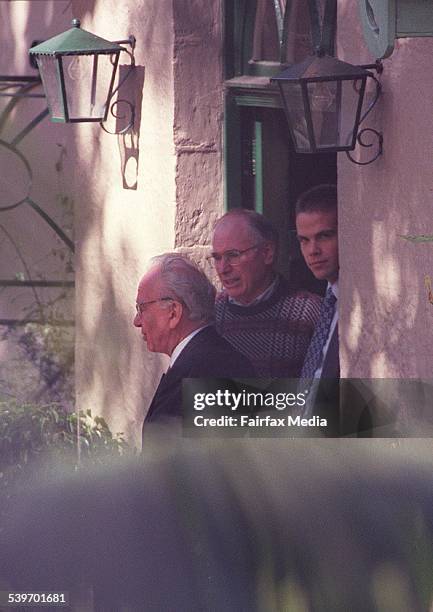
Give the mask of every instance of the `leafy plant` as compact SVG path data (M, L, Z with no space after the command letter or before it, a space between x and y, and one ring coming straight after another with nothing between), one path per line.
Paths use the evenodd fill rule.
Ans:
M46 476L55 471L59 463L66 465L73 471L91 465L101 464L114 457L118 458L128 454L128 447L121 434L112 434L103 418L97 416L93 417L90 411L77 413L67 412L60 404L36 405L13 402L0 402L0 493L1 505L12 497L15 489L30 481L36 468Z

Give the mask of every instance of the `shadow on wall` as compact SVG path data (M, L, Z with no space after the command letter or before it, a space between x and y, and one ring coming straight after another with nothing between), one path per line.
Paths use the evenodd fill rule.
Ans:
M118 96L134 103L136 111L134 130L123 135L109 136L100 130L82 126L73 127L73 149L71 156L75 164L75 187L79 204L76 221L78 262L77 275L77 307L80 311L77 327L77 402L80 407L101 413L114 431L122 431L129 440L139 439L140 424L161 374L162 357L148 353L138 331L133 329L134 305L137 284L143 272L144 257L156 254L164 227L157 208L161 191L161 201L166 201L165 175L158 175L161 166L154 162L155 151L148 143L158 144L158 128L143 116L146 125L145 142L140 134L142 105L146 74L144 65L137 65L135 70L120 89ZM137 37L136 61L141 63L146 49L165 49L159 31L155 34L154 22L167 26L167 19L161 15L172 7L170 2L152 2L152 11L144 11L142 3L127 2L127 11L111 1L112 15L119 14L119 28L112 27L120 39L134 33ZM99 17L107 23L107 3L73 0L72 11L83 23L96 24ZM127 119L120 117L128 109L120 102L114 110L118 116L107 119L107 129L113 131L123 128ZM162 116L164 107L157 101L147 99L146 104L153 104ZM157 74L153 86L158 94L164 92ZM121 79L127 67L121 66ZM149 167L156 173L149 177Z
M91 194L86 204L86 211L80 210L80 223L77 228L79 261L77 270L79 274L76 293L77 305L86 316L79 317L77 324L77 352L81 377L77 395L77 402L80 408L100 411L114 432L122 431L130 441L137 438L139 423L143 418L146 405L150 402L152 390L142 397L140 381L155 388L160 375L160 361L158 357L147 354L137 330L132 329L135 311L132 297L129 311L125 307L125 292L134 297L139 275L129 278L126 273L131 271L133 262L137 263L137 255L128 240L127 231L112 244L104 235L110 230L108 214L104 209L105 201L110 195L109 190L103 190L100 185L96 192ZM84 192L90 188L93 171L79 165ZM97 263L96 267L88 267L89 258ZM91 398L97 397L98 406L93 406ZM95 150L93 159L98 160L99 155ZM80 273L82 264L86 268ZM120 282L126 283L122 288Z
M122 86L118 94L119 100L115 113L116 119L116 133L119 134L118 140L121 163L121 172L123 183L123 189L129 189L136 190L139 171L139 153L141 116L141 112L145 74L145 70L144 66L135 66L135 68ZM119 82L123 80L130 69L129 66L120 66L119 75ZM131 120L134 126L122 133L125 128L125 123L132 113ZM134 105L134 110L122 101L125 100ZM122 112L122 105L126 109Z
M140 112L135 117L135 130L116 137L103 134L99 142L99 133L89 134L91 144L86 151L86 164L80 163L80 133L74 134L74 150L71 156L76 159L77 191L82 194L76 228L78 253L80 258L78 265L77 306L86 317L80 316L77 325L77 355L80 371L80 383L77 392L77 403L82 408L100 411L114 432L121 431L131 441L137 438L140 423L160 376L160 359L154 355L146 354L139 335L133 330L131 335L133 319L135 314L133 298L141 272L133 274L139 260L132 244L128 239L129 229L126 221L123 229L117 229L111 241L108 237L113 230L113 214L117 215L118 223L123 224L121 209L125 205L120 196L120 188L137 190ZM107 174L104 144L109 148L113 138L117 138L119 155L113 164L120 164L120 172L106 181L101 178ZM144 78L144 67L137 67L139 87L136 91L136 108L140 110L142 82ZM113 205L112 183L119 186L119 192ZM125 294L131 295L130 310L125 309ZM149 390L142 396L143 381ZM97 397L98 407L92 406L92 400ZM131 174L129 165L135 161L135 165ZM90 266L89 261L97 262L97 266Z
M0 353L6 352L7 357L2 359L0 379L1 392L28 401L63 401L69 405L73 397L73 342L71 329L52 323L70 321L74 301L69 287L73 272L73 255L45 221L44 213L62 228L69 237L72 233L72 201L64 188L63 152L66 154L64 133L60 127L58 140L54 140L45 120L33 131L27 134L20 131L45 107L45 100L29 100L3 97L0 111L8 109L12 112L2 114L0 130L6 144L17 138L18 157L11 148L7 157L7 146L1 147L1 207L20 201L29 194L33 201L31 209L25 201L17 207L0 213L0 277L7 281L66 281L65 286L60 288L32 287L2 287L1 318L20 320L24 318L38 322L24 326L5 325L0 328L1 346ZM53 35L59 31L64 21L70 21L67 1L53 2L41 2L0 3L1 42L0 69L1 75L36 76L38 72L29 66L28 49L32 40ZM28 161L31 171L23 172L23 159ZM33 83L31 94L41 91L37 85L33 91ZM42 216L35 214L41 205Z
M77 366L84 375L78 395L85 400L88 389L96 388L102 397L103 413L114 429L124 431L127 436L136 429L149 397L142 397L137 387L145 380L151 385L159 379L160 359L152 356L146 360L143 346L138 335L132 332L133 298L140 273L139 257L128 242L129 233L139 230L126 224L117 233L113 231L113 223L122 224L126 205L134 202L121 199L126 190L137 191L139 166L144 157L140 152L140 132L142 99L145 74L144 66L137 67L121 88L119 97L135 103L136 112L134 129L120 136L108 136L96 125L48 125L53 146L60 145L65 158L63 178L54 174L52 166L57 164L45 145L48 119L23 142L27 156L34 161L34 199L48 200L53 191L53 216L58 219L57 190L67 193L76 208L75 228L77 237L79 282L76 295L76 310L80 313L76 357ZM55 2L0 3L3 50L8 66L18 66L20 57L25 59L23 73L29 74L27 50L33 38L48 38L69 28L72 13L84 21L88 15L90 20L102 2ZM30 235L26 243L36 242L40 248L49 248L49 238L35 241L34 226L30 220L22 229L20 219L14 222L21 234L25 231ZM132 33L143 20L142 7L135 8L131 3L128 17ZM33 109L33 101L22 103L15 118L21 123ZM122 105L117 104L117 115L110 124L118 131L125 126ZM144 28L141 43L152 35L153 14L144 16L150 23ZM48 158L47 170L42 181L37 163ZM125 309L125 294L131 295L131 311ZM168 7L161 3L155 7L160 12ZM127 66L120 66L121 79ZM146 201L146 193L140 195L141 203ZM85 321L81 321L81 312L87 313ZM95 410L95 406L85 404L83 407ZM37 100L34 106L43 104L44 100ZM22 32L26 33L29 41L24 40ZM57 137L68 145L57 143ZM113 207L116 190L119 195ZM113 221L113 208L118 217ZM122 29L118 36L127 35ZM113 382L108 390L107 381ZM134 414L133 404L138 412Z
M35 39L45 39L56 34L58 26L64 20L70 22L70 8L71 2L67 0L44 0L36 3L29 0L15 4L7 2L0 3L0 11L2 38L1 50L2 58L1 62L4 66L15 67L19 70L17 74L28 74L30 70L28 56L28 48L31 41Z
M384 155L370 166L356 167L345 160L343 156L339 158L340 231L342 268L342 284L344 288L342 347L348 367L345 375L351 377L423 378L432 380L433 310L425 284L425 277L433 272L433 244L408 242L401 236L433 233L431 217L433 182L431 170L431 145L432 117L421 101L432 97L432 84L422 77L428 72L433 40L427 38L399 40L391 57L384 61L384 71L381 77L383 93L375 109L367 119L365 124L384 132ZM339 6L339 21L345 26L339 29L339 57L354 63L370 62L371 58L364 42L354 1Z

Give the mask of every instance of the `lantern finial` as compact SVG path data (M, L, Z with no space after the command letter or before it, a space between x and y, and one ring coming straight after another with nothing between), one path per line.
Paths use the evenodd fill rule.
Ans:
M72 21L72 26L78 28L80 28L81 24L80 20L78 18L74 18Z

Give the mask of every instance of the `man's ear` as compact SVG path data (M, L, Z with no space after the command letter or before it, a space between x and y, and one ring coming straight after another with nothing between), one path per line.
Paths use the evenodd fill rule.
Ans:
M175 329L181 320L182 319L184 306L181 302L175 301L173 299L169 306L169 316L168 323L170 329Z
M266 264L270 265L271 264L275 261L276 255L276 245L272 242L265 242L262 248L264 256L264 260Z

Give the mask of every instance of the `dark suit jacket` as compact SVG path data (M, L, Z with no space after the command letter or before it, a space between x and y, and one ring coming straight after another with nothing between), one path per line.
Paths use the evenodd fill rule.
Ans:
M327 436L345 436L368 437L372 436L372 417L369 408L366 404L364 399L355 386L347 379L340 379L338 324L337 324L328 348L323 367L314 409L314 413L327 419L329 425L323 433Z
M327 419L328 426L321 432L326 436L334 437L339 435L339 431L340 411L339 407L340 401L340 374L339 351L338 322L331 338L322 368L321 376L314 403L313 414L321 417Z
M327 379L340 379L339 345L338 326L338 321L331 338L325 358L323 365L321 377Z
M182 393L182 378L254 378L255 374L253 367L246 357L239 352L223 338L218 334L213 326L208 326L196 334L182 351L176 360L174 364L162 378L151 403L148 413L145 419L144 426L151 422L165 421L169 417L181 417Z

